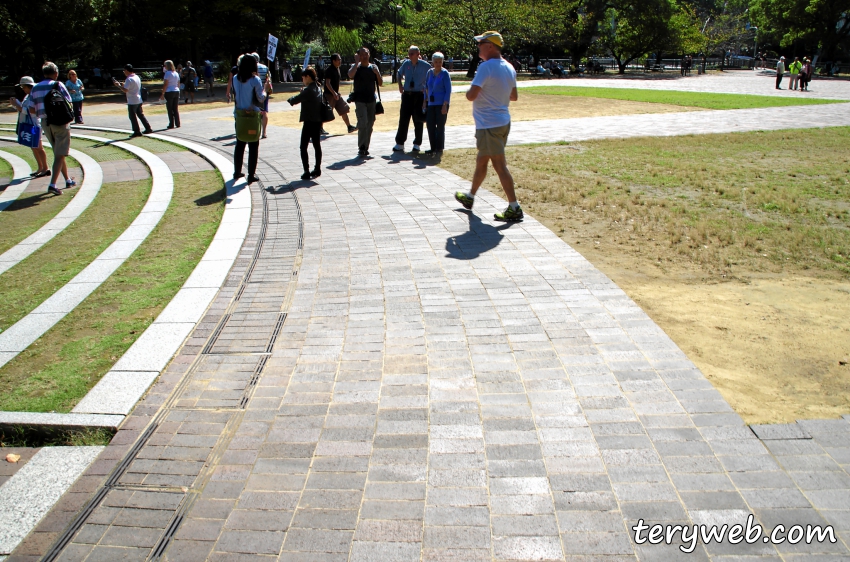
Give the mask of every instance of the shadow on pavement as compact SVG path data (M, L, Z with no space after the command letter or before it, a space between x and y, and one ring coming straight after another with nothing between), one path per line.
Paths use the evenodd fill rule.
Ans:
M423 152L421 157L415 153L394 152L390 155L385 155L380 157L385 160L390 164L397 164L406 161L411 161L415 162L414 169L423 169L429 166L435 166L439 164L441 160L440 156L431 157L425 156Z
M461 209L456 211L467 215L469 222L469 230L458 236L452 236L447 239L445 248L447 252L446 257L462 260L468 260L477 258L482 254L497 247L504 237L501 231L510 227L512 223L506 223L497 227L485 223L471 211Z
M351 159L337 162L328 166L327 165L327 169L334 170L342 170L348 167L355 166L359 166L364 164L373 157L368 156L364 158L359 156Z
M299 189L310 188L319 184L313 180L302 180L295 180L288 183L277 186L269 186L265 188L268 193L273 194L279 194L291 192Z

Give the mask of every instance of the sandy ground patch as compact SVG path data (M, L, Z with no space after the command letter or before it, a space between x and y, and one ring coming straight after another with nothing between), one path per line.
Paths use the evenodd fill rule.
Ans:
M850 411L850 366L839 364L850 356L850 331L847 320L850 315L850 283L806 276L791 276L784 278L755 276L723 283L701 283L680 274L637 273L638 265L624 260L614 261L588 252L587 256L633 298L665 331L703 372L735 410L749 423L781 423L810 418L835 418Z
M782 132L579 143L508 148L508 159L523 209L563 239L619 285L674 340L748 423L779 423L808 418L833 418L850 413L850 365L843 364L850 356L850 279L835 248L826 248L846 231L844 216L846 176L831 177L819 170L832 161L844 171L846 132L842 129L787 133ZM454 150L445 152L441 166L465 178L472 178L474 150ZM790 163L773 171L772 157L788 163L800 144L819 145L821 154L806 163L807 176ZM787 213L755 211L758 198L791 205ZM747 187L752 217L744 220L740 211L741 188ZM483 187L504 198L492 169ZM760 151L761 157L741 158L744 148ZM739 165L728 166L730 153Z
M672 105L592 98L582 98L553 95L524 95L520 92L519 101L511 103L511 115L513 121L524 121L563 118L569 118L696 111L700 109ZM461 93L453 96L447 122L447 126L472 125L472 104ZM385 114L377 116L374 130L380 132L397 131L400 102L384 102ZM294 128L300 128L299 113L295 112L272 112L269 116L269 124L278 126ZM338 116L333 122L325 124L325 129L332 134L345 134L345 124ZM353 104L349 115L352 125L356 123Z

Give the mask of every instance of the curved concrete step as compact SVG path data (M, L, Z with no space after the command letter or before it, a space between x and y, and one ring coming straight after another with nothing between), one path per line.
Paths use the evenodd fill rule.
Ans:
M21 158L13 154L4 151L0 151L0 157L10 163L13 169L14 178L10 184L0 195L0 213L7 208L20 196L29 185L31 169L28 163Z
M8 270L40 248L75 221L88 207L97 195L102 185L103 173L99 164L92 158L84 153L71 148L70 154L81 164L84 176L82 184L78 192L58 214L34 233L5 252L0 255L0 275ZM15 139L0 136L0 141L15 141ZM7 154L0 151L0 155Z
M151 170L152 187L148 200L140 213L127 229L89 265L70 281L26 316L0 334L0 368L10 361L45 333L78 305L105 281L144 241L157 225L168 207L173 193L173 177L166 164L158 157L148 151L127 143L110 141L99 137L84 136L91 141L108 142L141 158Z
M226 197L225 210L219 227L208 249L183 286L157 318L100 381L89 392L72 411L73 414L127 415L175 354L191 331L201 319L223 284L243 244L251 218L251 196L244 180L234 181L225 181ZM232 162L213 149L193 142L163 135L149 135L150 137L182 146L208 160L226 179L232 170ZM91 129L125 133L131 132L118 129Z

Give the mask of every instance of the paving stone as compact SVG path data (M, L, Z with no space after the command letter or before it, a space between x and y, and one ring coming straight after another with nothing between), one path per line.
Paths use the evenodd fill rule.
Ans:
M327 172L307 190L291 179L280 155L297 153L297 135L271 126L259 169L263 183L240 189L247 203L241 214L252 219L243 248L237 235L209 248L234 255L233 271L208 270L209 281L196 276L190 285L200 293L224 285L173 364L184 368L159 381L138 413L152 416L161 407L169 414L126 470L122 482L144 489L112 491L89 519L87 533L145 545L189 496L153 490L158 485L181 486L200 496L189 508L166 559L323 561L340 560L610 560L682 560L678 546L632 545L627 527L638 519L669 524L738 515L752 508L760 520L813 513L845 525L850 451L841 423L800 422L786 427L746 425L682 352L605 276L530 216L521 224L496 225L488 217L505 202L492 193L479 193L474 213L460 213L451 195L469 184L443 170L412 159L369 159L350 166L351 138L325 139ZM754 110L608 118L513 124L511 143L656 134L681 134L788 127L784 109ZM749 77L667 82L708 91L747 90L770 80ZM96 469L105 477L147 426L135 412L112 447L125 447ZM223 110L186 114L186 126L201 138L219 139ZM807 125L850 123L845 104L807 108ZM687 558L730 560L737 554L775 557L776 553L714 545ZM472 127L449 127L451 146L471 146ZM93 560L119 551L76 543ZM392 144L391 134L379 133L372 138L376 154ZM848 553L789 549L782 556ZM228 139L203 142L229 154ZM177 382L182 383L176 403L165 401ZM172 168L192 162L179 153ZM143 517L128 509L158 512ZM128 546L119 554L142 555ZM842 91L820 81L835 96ZM175 321L184 312L175 302Z

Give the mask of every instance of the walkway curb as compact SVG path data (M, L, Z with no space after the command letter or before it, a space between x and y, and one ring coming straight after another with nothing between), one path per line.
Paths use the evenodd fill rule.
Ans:
M71 412L77 414L98 414L127 415L162 371L202 317L222 285L240 250L248 229L251 211L251 199L244 180L224 182L227 196L225 210L217 232L204 255L180 290L156 319L104 377L89 392ZM183 146L205 158L226 178L232 163L214 150L192 142L161 135L148 135L153 138ZM110 132L129 133L119 129L95 129Z
M131 225L105 250L69 282L49 297L31 312L0 334L0 368L42 336L91 294L125 262L145 240L158 224L169 205L173 191L173 176L163 161L149 151L121 142L114 144L142 158L151 170L153 185L146 204ZM82 137L97 141L108 141L99 137Z
M72 148L69 154L81 164L84 176L82 184L78 192L70 202L54 217L35 232L5 252L0 257L0 275L12 268L40 248L75 221L88 207L98 194L102 185L103 175L101 167L92 157ZM0 137L0 141L12 141L16 140L6 137Z
M7 208L21 195L29 185L31 169L28 163L21 158L13 154L4 151L0 151L0 158L7 161L12 165L14 178L10 184L0 196L0 213ZM20 182L15 185L15 181Z

